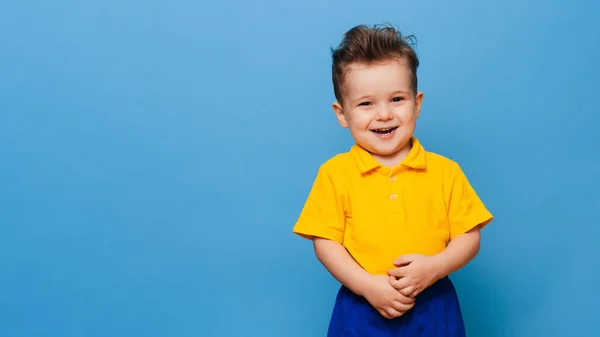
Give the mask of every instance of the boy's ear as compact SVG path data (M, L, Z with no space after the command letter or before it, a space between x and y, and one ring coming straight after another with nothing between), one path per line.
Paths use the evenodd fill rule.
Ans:
M416 117L418 118L420 115L421 108L424 95L423 92L419 92L416 94L415 101L415 109Z
M342 105L338 102L334 102L332 105L333 110L335 114L339 124L344 128L348 128L348 123L344 114Z

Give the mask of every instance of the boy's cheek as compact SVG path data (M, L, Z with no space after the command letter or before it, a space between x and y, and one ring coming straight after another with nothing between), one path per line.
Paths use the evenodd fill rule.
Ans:
M370 118L366 118L363 116L358 116L350 120L350 125L355 128L358 129L364 130L368 130L371 120Z

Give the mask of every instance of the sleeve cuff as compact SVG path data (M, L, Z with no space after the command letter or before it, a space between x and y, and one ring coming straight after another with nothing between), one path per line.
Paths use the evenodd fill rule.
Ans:
M462 226L459 227L452 231L451 240L458 236L466 233L479 225L481 229L489 224L493 219L493 215L488 212L483 212L476 215L469 217L469 220L463 222Z

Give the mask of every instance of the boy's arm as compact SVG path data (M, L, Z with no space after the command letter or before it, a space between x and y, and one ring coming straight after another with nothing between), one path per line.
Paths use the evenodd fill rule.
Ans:
M481 236L480 231L480 226L478 226L466 233L456 236L447 246L443 251L433 257L434 261L437 266L437 279L439 279L449 275L461 269L474 259L479 252Z
M357 262L353 259L345 248L339 243L331 240L320 238L314 238L314 247L316 256L319 260L330 273L335 278L341 283L358 295L363 296L365 286L368 282L370 274L360 267Z

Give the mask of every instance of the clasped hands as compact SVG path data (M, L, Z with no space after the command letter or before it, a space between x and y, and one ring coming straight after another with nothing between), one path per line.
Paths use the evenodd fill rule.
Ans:
M437 260L433 257L426 256L418 254L411 254L402 256L392 262L396 268L388 270L388 275L373 275L369 283L365 288L363 295L376 310L383 316L389 319L401 316L413 307L415 302L415 297L425 289L439 279L439 269Z

